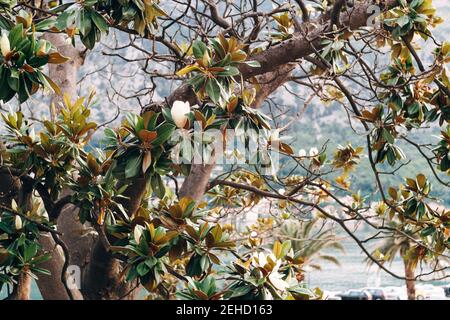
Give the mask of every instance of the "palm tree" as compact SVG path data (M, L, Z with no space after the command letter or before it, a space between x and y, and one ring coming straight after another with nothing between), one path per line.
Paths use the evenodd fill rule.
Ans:
M423 254L423 247L416 243L413 239L416 238L415 233L411 231L407 232L404 231L404 234L396 233L382 240L380 243L372 253L372 256L380 256L381 263L387 263L392 264L398 255L401 257L404 267L405 282L407 291L408 300L416 300L415 279L415 271L420 258ZM367 259L369 265L375 263L371 260Z
M336 237L332 228L326 228L323 226L318 226L319 219L314 219L306 221L299 221L290 219L284 222L281 227L278 236L281 241L286 240L291 240L293 250L296 258L300 258L303 262L303 266L308 266L314 269L321 270L320 261L327 261L335 264L339 266L340 264L337 258L331 255L323 253L325 249L336 249L342 252L346 251Z

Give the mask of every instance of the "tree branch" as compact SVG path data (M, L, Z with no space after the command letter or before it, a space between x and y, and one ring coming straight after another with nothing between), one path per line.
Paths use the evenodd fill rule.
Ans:
M331 12L330 17L329 31L332 31L335 24L338 29L340 26L340 17L341 11L344 5L346 0L336 0L336 1L333 6Z
M308 22L309 20L309 13L307 8L303 1L304 0L296 0L296 2L300 8L300 9L302 13L302 18L303 22Z

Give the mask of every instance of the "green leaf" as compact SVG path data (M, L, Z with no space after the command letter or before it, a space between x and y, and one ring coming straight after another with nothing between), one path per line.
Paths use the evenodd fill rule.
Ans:
M93 49L97 40L96 33L97 32L91 31L93 32L89 32L86 36L82 36L82 42L86 47L87 48L91 50Z
M207 255L205 255L201 257L200 262L200 270L201 268L202 272L204 272L208 269L210 264Z
M258 68L256 67L261 67L261 65L258 61L252 60L254 61L245 61L244 63L251 67Z
M298 296L305 298L309 298L314 296L314 294L310 289L303 287L299 285L294 286L296 287L291 287L287 289L287 290L293 294L293 295Z
M409 16L405 14L405 15L402 16L396 20L396 23L399 25L397 26L403 27L409 23Z
M425 0L414 0L410 3L410 7L414 9L416 9L421 6L424 1Z
M425 213L426 209L424 203L422 202L420 202L417 207L417 219L421 219Z
M46 253L39 256L33 258L33 264L37 264L45 262L50 260L51 258L51 254L50 252L46 252Z
M24 255L23 257L25 262L29 262L37 253L38 248L38 244L33 242L25 246L24 251Z
M40 273L41 274L50 276L51 274L52 273L48 270L43 268L37 267L31 267L30 270L36 273Z
M208 95L215 104L219 103L221 95L220 94L220 86L217 81L216 79L208 79L207 83L206 84L206 91Z
M131 112L127 114L127 118L128 122L132 125L135 132L137 133L143 129L145 128L144 121L144 119L140 116L136 115L138 114L132 113Z
M188 83L192 85L193 86L195 90L199 90L204 84L206 80L206 79L203 75L199 74L195 76L188 80Z
M292 245L290 240L287 240L283 242L281 248L281 252L280 256L282 257L286 256L290 249L291 249Z
M239 69L235 67L231 66L226 66L224 71L218 72L217 75L221 77L231 77L239 75L240 73Z
M222 58L225 56L225 53L221 45L216 39L212 39L211 41L210 39L210 43L216 53Z
M396 159L395 151L390 147L388 147L386 151L386 154L388 162L391 166L395 165Z
M92 20L97 28L102 32L108 32L109 28L109 26L107 22L104 17L95 11L93 11L92 10L91 15Z
M201 275L202 273L202 269L200 265L200 262L201 256L194 254L191 258L186 266L186 275L189 276L194 276Z
M199 40L196 40L193 44L193 48L192 46L194 57L197 59L202 59L204 55L204 53L208 50L208 46L207 48L206 44Z
M126 280L128 281L132 281L138 277L139 275L137 271L135 266L132 266L128 271Z
M48 63L48 56L36 57L38 56L33 56L28 60L28 64L33 67L36 68L42 67Z
M1 221L0 222L0 230L4 231L7 234L11 234L15 231L11 228L5 223Z
M31 95L32 83L22 76L20 80L19 78L19 89L18 94L19 102L22 103L26 101L30 96Z
M0 15L0 29L3 29L8 30L12 28L12 22L7 19L7 18L2 15Z
M18 71L13 69L12 71L11 69L11 74L9 78L8 79L8 84L11 89L16 92L20 91L19 90L19 75Z
M174 123L171 115L171 111L170 108L162 108L162 110L161 111L164 118L167 122Z
M151 145L161 145L165 143L172 135L176 128L176 126L172 124L168 123L164 123L157 127L156 132L157 130L157 135L156 139L152 141Z
M382 135L383 137L388 143L393 144L395 140L393 136L391 134L387 129L383 128L382 131Z
M23 36L23 26L22 24L18 24L11 30L8 37L10 42L10 46L12 50L13 49L17 48L19 44L22 40Z
M402 109L403 107L403 101L400 95L396 94L393 94L389 100L389 106L393 108L396 111L398 111Z
M162 180L161 176L158 174L154 174L151 178L151 186L154 193L157 197L161 199L164 198L165 193L166 191L164 183Z
M414 102L410 105L408 107L408 113L412 115L417 113L418 111L419 113L420 105L419 103L415 101L416 102Z
M144 261L145 263L150 269L154 267L158 262L158 260L154 257L150 257L148 258Z
M13 283L11 278L8 276L4 274L0 274L0 291L2 288L3 284L7 283L11 284Z
M125 176L126 178L130 178L134 177L139 174L139 173L141 169L142 157L142 152L138 154L133 156L129 159L127 161L125 169Z
M65 13L69 11L67 10L66 10L74 4L74 2L69 2L64 4L63 4L50 9L49 11L53 13L57 13L61 12Z
M103 141L102 141L104 145L106 150L114 150L118 145L117 137L116 133L113 129L109 128L105 128L104 132L104 136Z
M35 27L36 31L45 31L54 26L55 24L55 20L49 19L45 19L35 24Z
M231 291L232 293L230 297L230 298L234 298L246 295L247 294L252 290L252 286L248 285L240 285L242 286L234 287L233 287Z
M429 226L425 228L421 231L421 235L422 237L426 237L435 233L436 229L434 226Z
M87 36L90 32L92 27L91 14L91 12L87 10L82 10L78 16L77 26L79 30L83 36Z
M449 153L446 153L442 158L440 164L440 170L445 172L449 170L450 168L450 164Z
M66 29L70 24L74 23L77 18L79 11L77 10L66 10L58 16L55 25L56 28L62 31Z
M406 209L404 213L406 216L410 216L416 211L417 205L417 201L415 199L411 199L407 202L406 207Z
M136 268L137 272L141 277L145 275L149 272L150 268L148 266L145 262L145 261L138 264Z

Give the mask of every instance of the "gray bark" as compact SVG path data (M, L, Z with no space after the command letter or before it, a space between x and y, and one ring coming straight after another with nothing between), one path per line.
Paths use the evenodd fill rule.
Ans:
M58 231L63 233L62 239L70 250L70 263L79 267L83 275L84 268L88 261L86 260L89 255L93 242L92 236L87 236L89 229L81 224L78 219L78 211L74 206L69 205L62 210L57 222ZM49 76L60 88L63 94L65 93L74 99L76 95L77 72L83 61L79 50L66 42L64 34L51 33L45 34L45 39L51 42L63 56L70 57L70 61L59 65L49 65ZM52 238L46 237L41 237L40 242L44 251L52 252L52 259L45 264L46 268L51 271L52 275L39 277L37 284L44 300L63 300L69 298L66 290L60 279L65 258L61 250L55 250L56 245ZM50 108L52 118L56 117L61 107L61 97L56 95L51 99L55 104L55 109ZM75 299L82 299L82 294L75 289L72 293Z

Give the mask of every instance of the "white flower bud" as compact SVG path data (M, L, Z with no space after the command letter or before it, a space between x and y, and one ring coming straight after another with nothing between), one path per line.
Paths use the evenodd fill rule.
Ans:
M133 234L134 239L138 245L140 243L140 239L142 235L142 230L140 226L138 225L136 225L134 229Z
M15 218L15 226L16 230L18 230L22 229L23 223L22 225L22 220L20 216L16 215Z
M171 115L175 123L178 128L184 128L188 119L187 115L190 111L190 106L189 102L185 102L176 100L173 104L171 111Z
M298 156L301 157L305 157L306 155L306 151L304 149L300 149L298 153Z
M319 153L318 149L314 147L310 149L309 153L310 157L314 157L318 155Z
M1 52L4 57L8 55L11 51L10 47L10 43L8 37L5 33L3 33L1 38L0 43Z

